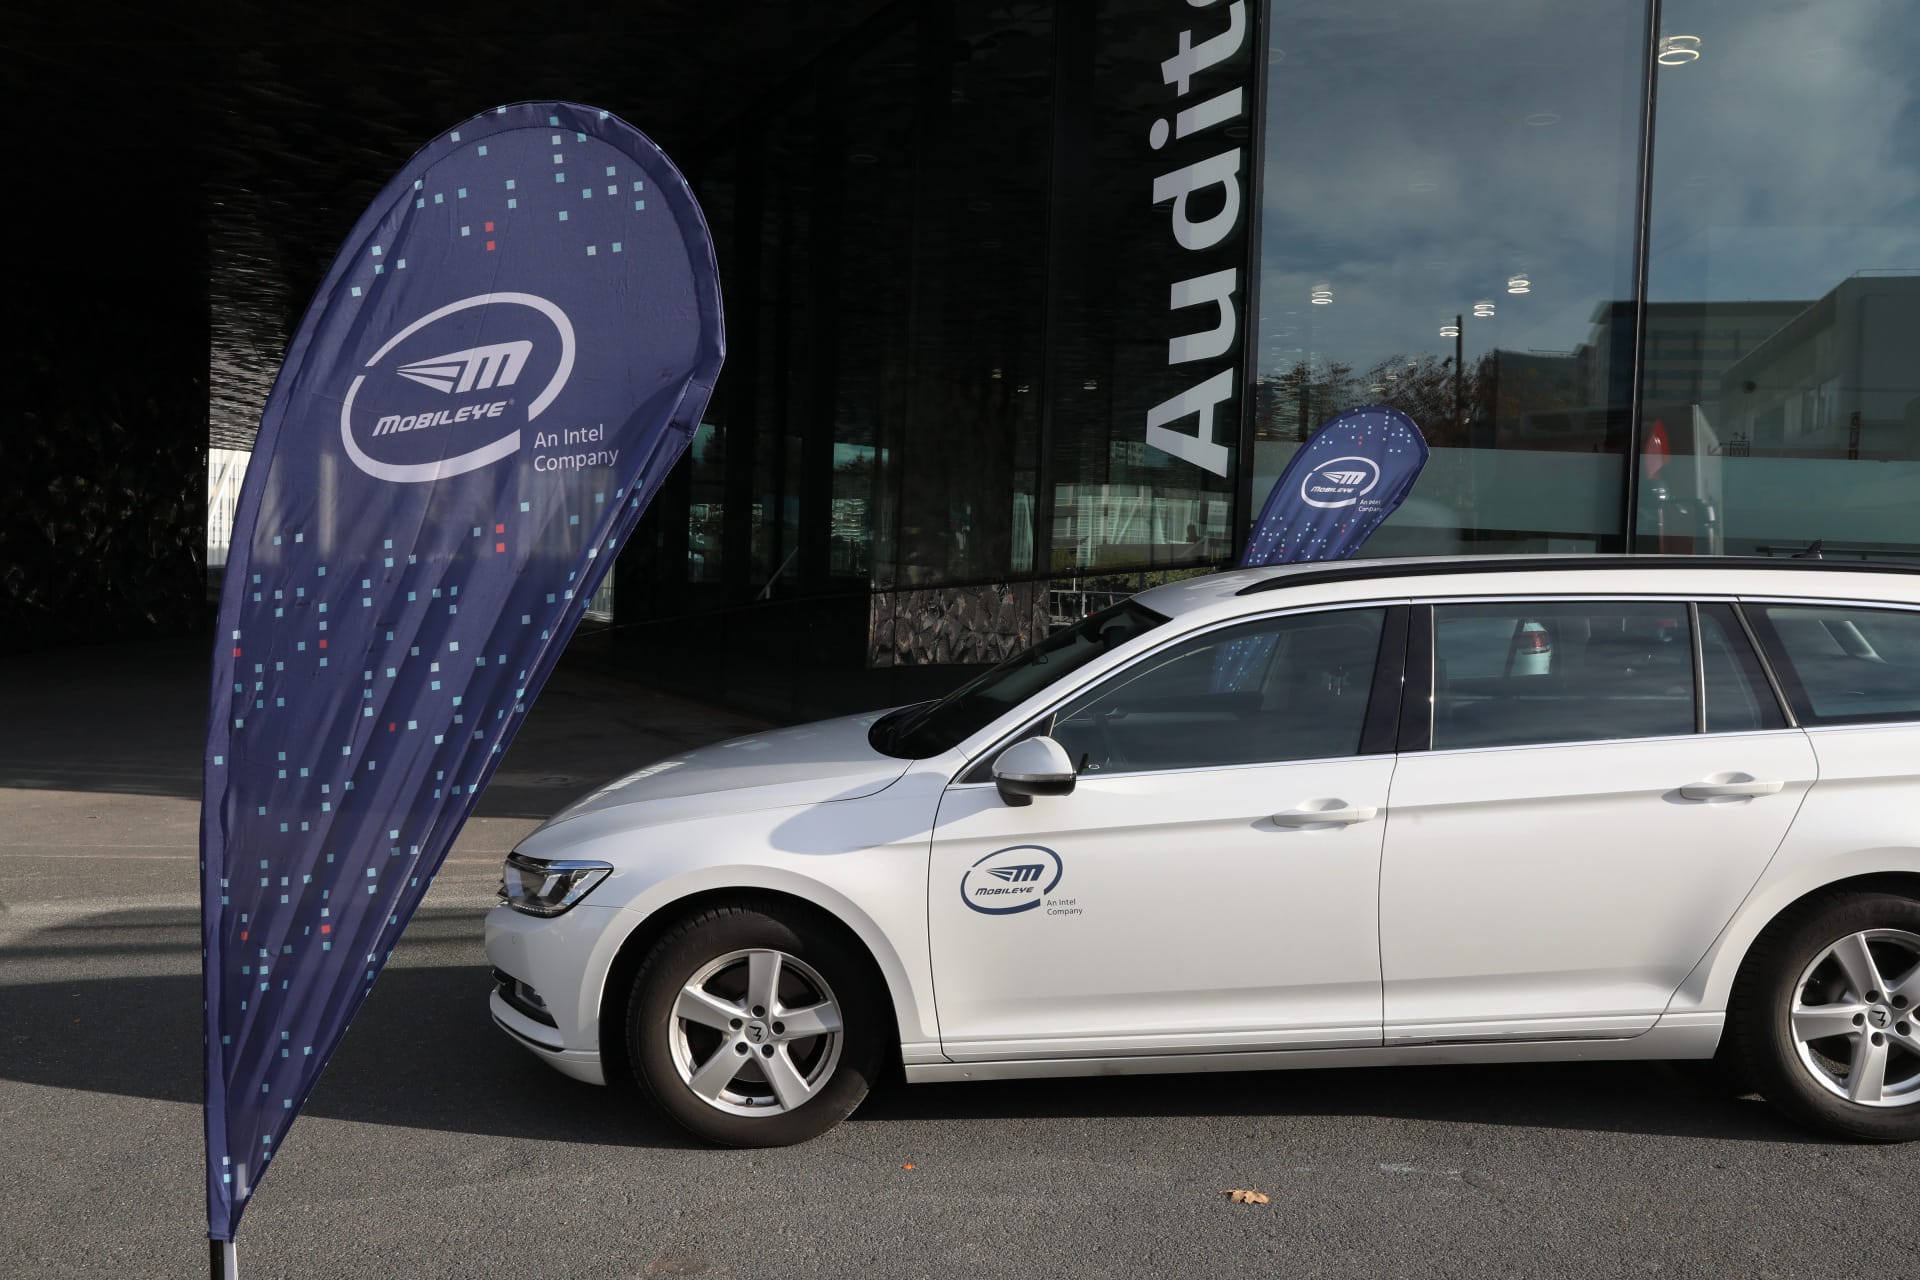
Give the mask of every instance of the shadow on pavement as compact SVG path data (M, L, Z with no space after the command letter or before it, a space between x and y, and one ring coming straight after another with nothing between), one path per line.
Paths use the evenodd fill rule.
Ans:
M306 1114L377 1124L625 1146L680 1147L688 1144L629 1090L603 1090L560 1076L512 1044L491 1022L485 1006L491 983L485 964L421 967L399 963L384 972L306 1107ZM193 912L176 909L120 911L32 934L22 944L0 948L0 973L28 962L153 968L156 955L181 972L161 975L94 976L0 987L0 1078L55 1087L199 1104L202 1085L200 976L194 967L199 927ZM406 950L455 940L474 949L475 911L423 910L409 930ZM184 934L194 942L184 953L178 941Z
M1762 1103L1717 1095L1665 1063L1608 1063L1308 1070L917 1085L884 1087L854 1117L863 1124L989 1119L1346 1116L1780 1143L1820 1141L1787 1124ZM673 1148L691 1145L628 1087L602 1089L560 1076L508 1041L486 1014L489 975L479 956L476 910L429 907L411 925L400 963L384 972L308 1105L307 1113L343 1120L500 1136L535 1136L583 1143ZM198 916L188 908L115 910L24 934L0 950L0 973L72 972L73 978L0 986L0 1078L64 1088L197 1104L201 1087ZM471 964L408 965L406 956L455 951L475 956ZM135 968L178 972L113 977L113 970Z
M18 657L0 671L0 706L6 707L6 740L0 747L0 788L200 798L210 662L208 645L178 640L88 647ZM763 729L763 722L635 686L606 674L563 663L547 684L481 800L475 816L544 818L598 785L675 752Z
M916 1085L879 1094L854 1117L855 1121L1100 1118L1120 1116L1285 1118L1335 1116L1723 1140L1832 1145L1789 1124L1758 1098L1737 1099L1702 1087L1674 1065L1654 1062L1350 1068Z

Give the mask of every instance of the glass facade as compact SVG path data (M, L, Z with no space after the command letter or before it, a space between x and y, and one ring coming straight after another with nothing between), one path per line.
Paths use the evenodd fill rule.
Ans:
M1629 551L1920 556L1920 374L1906 343L1920 332L1920 102L1906 56L1920 40L1920 0L1606 0L1454 0L864 0L859 5L782 9L779 37L743 30L679 37L697 63L649 100L633 80L634 32L593 53L554 48L554 75L639 120L681 121L670 148L693 182L713 230L727 306L729 357L707 417L593 609L615 661L783 719L924 697L1155 581L1229 565L1276 476L1309 432L1342 410L1382 401L1410 413L1432 443L1431 465L1363 554ZM387 172L357 151L316 168L284 137L233 172L211 218L215 250L209 555L218 566L224 509L294 306L324 265L330 232L278 243L269 228L343 224ZM462 79L445 90L462 104L518 90ZM346 108L313 82L316 138ZM456 110L432 99L421 129Z
M1618 301L1634 296L1645 12L1636 4L1568 5L1550 0L1438 6L1419 0L1275 0L1269 17L1254 492L1262 498L1302 438L1338 411L1383 402L1411 414L1433 450L1412 496L1365 547L1369 555L1620 549L1630 423L1631 341L1620 341Z
M1131 0L1059 6L1039 0L940 0L888 7L821 59L774 84L706 149L683 157L713 229L728 309L729 356L706 422L620 563L613 644L685 682L782 715L879 700L952 683L951 666L996 662L1156 575L1206 570L1230 554L1244 447L1256 169L1258 5L1240 0L1200 7Z
M1920 51L1920 6L1911 3L1811 4L1779 0L1665 0L1654 121L1636 528L1639 547L1680 552L1784 554L1821 542L1827 555L1912 556L1920 546L1920 369L1910 342L1920 339L1920 110L1909 55Z
M1254 492L1263 493L1301 435L1341 407L1380 400L1411 412L1436 447L1420 486L1362 554L1625 549L1679 553L1792 554L1818 541L1828 555L1920 554L1920 377L1905 342L1920 316L1920 133L1906 60L1920 5L1709 0L1571 7L1538 0L1499 6L1275 0L1269 8Z
M1345 408L1388 402L1418 421L1434 451L1414 494L1363 550L1366 555L1625 550L1789 554L1819 540L1831 554L1920 555L1920 375L1905 340L1920 329L1920 110L1906 68L1920 1L1692 0L1569 6L1550 0L1436 6L1423 0L1094 0L1086 5L943 0L892 7L749 111L691 167L717 233L733 346L711 418L621 582L620 631L686 633L704 683L860 688L910 696L913 669L990 662L1148 582L1230 563L1251 515L1306 434ZM769 656L761 624L737 661L728 619L763 618L799 657Z

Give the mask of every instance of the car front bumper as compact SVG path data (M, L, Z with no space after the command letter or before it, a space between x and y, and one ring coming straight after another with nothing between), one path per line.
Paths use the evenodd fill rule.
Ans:
M605 1085L607 1081L599 1052L594 1050L568 1050L553 1042L557 1037L557 1031L534 1020L510 1005L497 990L490 995L489 1006L494 1022L516 1042L563 1074L590 1084Z
M594 1084L606 1084L601 1051L599 1008L606 973L632 919L626 912L582 903L557 918L534 917L500 905L487 914L485 925L485 951L498 979L488 1000L493 1021L517 1043L567 1076Z

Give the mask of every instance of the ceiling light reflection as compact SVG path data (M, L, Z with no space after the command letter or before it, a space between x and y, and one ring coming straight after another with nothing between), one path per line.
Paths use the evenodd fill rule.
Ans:
M1672 35L1661 38L1656 61L1665 66L1679 66L1696 61L1702 56L1700 36L1691 35Z

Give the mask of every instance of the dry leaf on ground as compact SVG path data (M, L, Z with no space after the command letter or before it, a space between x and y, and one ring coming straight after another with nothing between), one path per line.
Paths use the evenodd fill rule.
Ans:
M1232 1203L1239 1204L1252 1204L1265 1205L1270 1203L1270 1196L1257 1191L1244 1189L1231 1189L1219 1193L1229 1197Z

